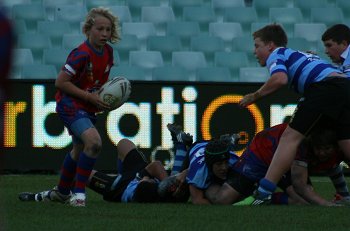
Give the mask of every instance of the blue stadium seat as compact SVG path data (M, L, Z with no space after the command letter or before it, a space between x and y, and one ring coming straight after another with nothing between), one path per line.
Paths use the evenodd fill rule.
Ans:
M44 49L43 54L43 64L52 65L53 65L56 67L57 73L61 70L62 67L65 63L70 51L69 49L55 48L52 48L48 49Z
M311 42L316 42L320 40L322 35L327 28L325 24L321 23L296 23L294 26L294 37L301 37Z
M252 6L256 9L259 19L259 21L267 21L269 18L269 9L274 7L275 8L282 8L287 7L289 6L288 1L274 0L255 0L252 2Z
M22 66L35 63L34 62L34 60L33 55L31 50L27 48L15 48L13 51L13 58L12 67L10 75L11 80L12 79L20 79L21 77L21 72L20 74L21 68Z
M16 20L21 19L25 20L27 29L32 32L36 32L37 27L37 23L38 21L42 21L47 19L45 10L42 4L41 3L37 3L33 4L29 3L30 4L22 4L14 5L12 8L12 18Z
M47 35L35 33L27 33L23 34L18 35L18 48L26 48L31 49L35 63L40 63L42 62L43 50L52 47L50 38Z
M200 23L196 22L195 22L173 21L175 22L168 22L167 25L167 30L166 35L173 36L179 36L181 40L183 50L189 50L190 48L190 42L191 38L200 34L200 29L199 24Z
M183 9L184 7L197 6L203 6L205 2L204 0L169 0L169 7L170 5L173 9L175 16L179 19L181 19L183 16Z
M245 52L248 58L249 64L249 66L257 66L258 64L255 57L254 52L254 41L252 37L253 36L244 36L240 37L237 37L233 39L232 44L232 52Z
M197 68L196 71L196 77L197 81L210 82L232 82L232 81L229 69L225 67L205 67L201 68Z
M37 29L38 33L43 34L45 34L49 36L53 47L61 47L62 45L63 34L67 34L72 33L72 31L68 22L62 21L39 21L37 26L38 28Z
M51 65L41 64L29 64L21 67L21 78L24 79L56 79L57 77L57 72L55 66Z
M190 7L184 7L183 10L183 20L186 21L194 21L199 23L200 29L203 32L208 32L209 27L209 23L217 21L216 20L216 16L213 8L209 6L192 6Z
M82 43L87 39L85 35L81 34L63 34L62 41L62 48L65 49L70 49L70 50L75 48Z
M302 23L303 21L303 17L301 12L299 8L270 8L269 12L269 16L270 22L275 23L281 24L285 30L288 36L288 37L292 37L294 32L294 24L297 23Z
M310 22L309 21L311 13L311 8L316 7L328 7L329 5L327 1L328 0L294 0L294 7L300 9L303 15L304 21L304 23Z
M241 7L239 8L245 7L245 1L243 0L211 0L211 7L214 9L216 17L217 17L217 21L223 21L225 11L229 8Z
M336 2L335 6L340 7L338 8L342 9L343 13L345 19L349 20L350 18L350 1L348 0L336 0Z
M172 52L172 66L185 68L189 73L189 75L190 81L194 81L196 79L195 77L196 73L196 69L201 67L205 67L208 65L207 64L204 53L203 52L189 51L180 51L176 52Z
M153 51L159 51L161 52L163 57L163 61L167 64L171 64L172 54L173 51L180 51L182 50L181 39L177 36L169 36L165 35L167 36L151 36L148 38L147 49Z
M191 50L194 51L199 51L204 53L208 65L213 65L214 61L214 56L215 52L221 51L225 51L225 47L224 42L222 38L216 36L200 35L201 36L192 37L191 42Z
M255 8L251 7L230 7L232 8L227 8L224 10L223 21L226 22L233 22L240 23L243 31L245 35L250 35L251 29L251 23L256 22L258 21L258 17Z
M289 38L288 39L288 43L287 47L297 50L304 51L312 51L316 52L314 44L311 42L310 42L304 38L298 37L291 37Z
M147 80L152 80L152 69L156 67L160 67L165 65L164 64L161 52L157 51L130 51L129 58L129 65L132 66L136 66L144 69L144 71Z
M108 8L110 8L119 5L123 5L125 4L125 0L86 0L85 2L87 9L88 10L92 10L90 9L95 8L101 6Z
M135 80L146 81L146 75L144 69L140 67L134 66L125 65L121 65L119 66L113 66L110 71L110 74L109 79L111 79L117 76L123 76L127 78L129 80Z
M219 37L223 39L225 43L225 48L226 52L231 50L232 42L233 38L243 36L243 33L242 28L240 23L230 22L214 22L209 24L209 33L211 36L215 36Z
M246 53L246 52L241 51L237 51L235 52L216 52L215 55L214 62L214 66L219 67L225 67L229 69L230 71L231 77L233 81L238 81L239 77L239 71L240 67L248 67L249 65L248 57Z
M269 75L268 71L266 67L242 67L241 69L240 67L240 72L239 81L242 82L252 82L261 83L266 82L269 77Z
M127 4L130 10L134 22L142 21L140 20L141 16L141 11L142 7L151 6L160 6L161 4L161 0L126 0L126 6Z
M147 22L134 22L128 23L126 22L122 24L122 35L128 34L135 35L136 35L140 43L140 47L142 50L146 50L147 44L147 40L149 36L153 36L156 35L156 29L153 23Z
M128 6L124 5L112 5L108 7L113 14L118 17L120 25L121 24L125 22L132 22L132 18L130 10Z
M58 6L67 5L73 5L77 7L84 7L85 5L85 0L73 0L75 1L69 0L41 0L44 7L46 11L47 17L50 21L53 21L55 18L56 9Z
M151 80L158 81L190 81L190 77L188 72L185 68L177 66L164 66L162 67L157 67L153 69L153 79Z
M84 21L87 14L87 10L85 6L74 5L70 4L71 5L61 5L56 7L55 14L55 21L65 21L70 23L72 29L78 33L82 31L81 24Z
M165 35L167 22L175 21L175 18L174 13L171 7L163 6L152 6L148 7L142 7L141 14L141 21L144 22L149 22L153 23L156 29L157 35Z
M315 8L311 8L311 10L310 21L314 23L322 23L326 24L327 27L331 26L335 24L342 23L344 22L344 18L343 13L341 9L337 7L313 7Z
M123 34L122 37L121 41L111 46L115 47L119 54L121 64L128 64L129 60L129 52L132 51L140 50L141 48L140 42L136 35L130 34Z

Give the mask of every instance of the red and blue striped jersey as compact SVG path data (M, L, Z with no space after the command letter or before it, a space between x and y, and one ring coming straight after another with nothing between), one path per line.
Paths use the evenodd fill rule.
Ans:
M104 46L102 51L96 51L89 43L88 40L84 42L76 48L72 50L67 59L65 64L61 69L71 76L72 83L81 89L86 90L84 91L94 92L100 89L103 84L108 80L110 70L113 65L113 48L107 44ZM88 103L83 100L72 97L59 90L58 90L56 94L56 102L58 103L62 102L66 105L69 105L70 110L73 108L77 109L81 109L90 112L97 112L99 111L95 106Z

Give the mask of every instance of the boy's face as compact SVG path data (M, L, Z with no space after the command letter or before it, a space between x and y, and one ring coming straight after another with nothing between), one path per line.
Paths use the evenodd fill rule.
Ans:
M101 50L106 43L110 40L111 36L111 29L112 25L111 21L107 18L102 16L96 16L94 25L92 26L90 31L88 33L89 41L92 46L97 50Z
M219 161L214 163L212 167L212 171L214 175L220 179L221 179L225 180L226 178L229 166L228 164L228 160L222 160L224 161Z
M343 63L343 59L341 58L341 54L345 51L348 45L345 41L344 41L340 43L339 44L331 39L330 39L323 42L325 48L325 52L333 62L337 64L341 64Z
M272 45L272 43L266 43L266 44L258 37L254 39L254 48L255 46L254 53L256 58L261 66L266 66L266 61L271 53L274 49Z

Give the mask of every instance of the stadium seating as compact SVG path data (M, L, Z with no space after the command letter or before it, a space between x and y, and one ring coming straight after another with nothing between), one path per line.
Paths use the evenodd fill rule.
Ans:
M179 36L181 40L183 50L189 50L190 48L190 43L191 37L196 36L200 34L200 29L199 24L200 23L196 22L195 22L173 21L175 22L168 22L167 25L167 30L166 34L170 36Z
M245 4L244 0L211 0L211 7L214 9L216 17L217 17L217 21L223 21L224 16L226 9L231 8L239 7L240 8L245 7Z
M251 35L250 36L246 36L238 37L234 38L232 42L232 52L245 52L248 58L249 64L249 66L253 66L253 67L258 65L254 54L254 41Z
M125 4L125 0L85 0L86 4L87 10L89 10L93 8L101 6L109 8L120 5L124 5Z
M40 63L42 62L43 50L52 47L50 38L47 35L35 33L27 33L23 34L18 35L18 48L26 48L31 49L35 63Z
M16 20L21 19L25 20L27 29L32 32L36 32L37 26L37 21L47 20L46 19L46 13L44 7L41 3L32 4L28 3L29 4L18 4L13 6L12 9L12 18Z
M12 79L20 79L21 77L21 73L20 73L22 65L23 66L29 64L33 64L34 62L33 54L32 53L31 49L27 48L15 48L13 52L13 60L12 67L10 75L11 80Z
M82 30L81 28L81 24L85 19L87 12L87 10L85 6L80 6L69 4L71 5L60 5L56 7L55 12L55 21L65 21L69 23L70 23L71 27L73 30L78 32Z
M149 22L153 23L156 29L157 35L165 35L167 22L174 21L175 21L175 18L174 13L171 7L163 6L152 6L150 7L142 7L141 14L141 21L144 22Z
M62 48L66 49L70 49L70 50L75 48L82 43L87 39L85 35L81 34L63 34L62 41Z
M218 22L214 22L209 24L209 33L210 35L219 37L223 39L225 43L225 49L226 51L230 51L232 46L232 39L238 37L243 36L243 33L242 28L240 23L230 22L221 22L223 23Z
M62 67L65 63L70 51L69 49L56 48L53 48L49 49L44 49L43 54L43 64L52 65L53 65L56 67L57 73L61 70Z
M238 51L236 52L216 52L215 55L214 62L214 66L219 67L224 67L229 68L232 80L238 81L239 75L239 71L240 67L248 67L249 65L248 57L246 53L247 52Z
M109 77L110 79L115 77L118 76L123 76L127 78L129 80L141 80L146 81L146 75L144 69L140 67L134 66L125 65L122 65L118 66L113 66L110 71L110 75Z
M190 81L190 77L188 72L185 68L177 66L164 66L162 67L157 67L153 69L153 74L152 72L153 77L152 80L159 81Z
M57 72L55 66L51 65L41 64L26 64L28 65L23 65L21 68L21 78L24 79L56 79L57 77Z
M122 24L122 35L130 34L132 35L136 35L140 43L140 49L142 50L146 50L147 42L148 37L151 36L156 35L156 29L153 23L147 22L134 22L128 23L126 22Z
M183 20L186 21L194 21L199 23L200 29L203 32L208 32L209 23L216 21L216 16L214 11L212 7L208 6L194 6L190 7L184 7L183 10Z
M140 20L141 16L141 11L142 7L151 6L160 6L161 4L161 0L125 0L126 2L126 4L129 8L134 22L142 21Z
M129 58L129 65L132 66L136 66L144 69L144 72L146 76L145 78L148 80L152 80L152 69L156 67L160 67L164 65L164 64L161 52L157 51L130 51Z
M80 8L84 6L84 0L73 0L75 1L69 0L58 0L60 1L54 0L41 0L46 12L48 20L52 21L55 19L56 9L58 6L69 5L73 5L77 7L78 8ZM91 0L87 1L90 2Z
M232 7L230 8L226 8L224 11L223 21L226 22L235 22L240 23L243 31L245 35L250 35L251 29L251 23L256 22L258 21L258 17L255 8L251 7Z
M304 23L305 23L309 22L311 13L311 8L316 7L325 7L329 6L327 0L294 0L294 7L300 9L303 15L304 21L305 19Z
M189 73L189 80L191 81L195 81L196 69L202 67L206 67L207 63L203 52L189 51L180 51L176 52L172 52L172 66L178 67L177 66L185 68Z
M301 12L299 8L270 8L269 13L269 18L270 22L275 23L281 24L289 37L292 37L294 32L294 24L297 23L302 23L303 21L303 17Z
M203 6L204 4L204 0L169 0L169 7L170 5L173 9L175 15L177 19L181 19L183 16L183 9L184 7L195 6Z
M221 38L216 36L200 35L201 36L192 37L191 42L191 50L194 51L199 51L204 53L208 65L213 65L214 61L214 56L215 52L222 51L224 51L225 47L224 46L224 42Z
M336 0L335 6L340 8L341 10L342 8L343 14L345 19L350 19L350 1L346 0Z
M173 36L169 35L171 36L151 36L148 38L147 49L153 51L160 51L162 54L164 63L167 64L171 64L172 54L173 51L180 51L182 50L181 39L177 36Z
M260 21L264 21L268 20L269 16L269 9L273 7L278 8L288 7L288 1L274 0L253 0L252 5L256 10Z
M240 70L239 81L242 82L259 82L261 83L266 82L269 77L269 75L268 71L266 67L241 67Z
M321 41L321 37L324 32L327 28L325 24L321 23L298 23L294 25L294 37L299 37L304 38L310 42L312 43L313 49L311 50L317 50L317 44L320 39Z
M14 25L14 29L16 34L20 34L29 32L27 30L27 28L26 23L24 19L18 19L14 21L13 20Z
M132 22L132 18L131 13L128 6L120 5L112 5L108 7L112 13L118 17L120 25L125 22Z
M343 23L344 19L343 13L341 9L337 7L317 7L315 8L311 8L311 10L310 21L314 23L322 23L326 24L327 27L334 25L334 24Z
M63 34L67 34L72 33L72 31L68 22L62 21L39 21L37 26L37 30L39 34L45 34L49 36L53 47L60 47L62 46L62 42Z
M298 37L291 37L289 38L288 39L288 47L296 50L305 51L312 51L317 52L317 50L314 50L315 48L314 44L311 42L310 42L304 38Z
M197 81L212 82L232 82L232 81L229 69L225 67L205 67L201 68L197 68L196 71L196 79Z
M140 42L136 35L130 34L124 34L123 33L122 38L118 43L112 45L118 52L119 53L120 61L121 64L128 64L129 60L129 52L131 51L140 50L141 48Z

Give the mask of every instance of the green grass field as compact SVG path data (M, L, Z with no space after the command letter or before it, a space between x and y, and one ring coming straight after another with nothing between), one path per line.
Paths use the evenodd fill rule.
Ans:
M212 230L218 231L227 230L243 230L284 231L294 230L299 231L304 230L321 231L325 230L340 231L350 230L350 207L294 206L264 206L260 207L244 206L197 206L190 204L129 204L104 202L99 195L89 190L88 195L87 208L74 208L67 205L52 203L20 202L17 197L19 192L26 191L40 191L53 187L57 182L59 176L53 175L1 175L0 180L1 198L0 230L108 230L120 231L125 230L141 231L146 230L156 231L179 230L189 230L193 231ZM334 191L328 178L313 177L315 189L328 198L332 198Z

